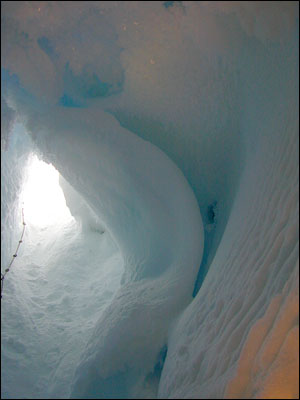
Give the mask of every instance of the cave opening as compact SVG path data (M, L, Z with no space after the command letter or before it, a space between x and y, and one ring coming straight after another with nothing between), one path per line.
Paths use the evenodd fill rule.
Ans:
M58 224L62 225L70 222L74 220L66 203L64 195L59 183L59 172L51 165L39 159L37 155L31 154L28 160L22 192L21 199L27 223L28 223L41 228L49 225Z

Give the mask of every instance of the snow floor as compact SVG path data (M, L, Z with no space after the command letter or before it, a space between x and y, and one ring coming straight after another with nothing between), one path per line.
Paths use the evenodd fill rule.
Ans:
M26 221L26 230L18 256L5 280L2 307L2 379L14 394L14 398L47 398L68 397L70 383L81 352L91 334L96 321L119 287L123 268L123 263L118 249L107 233L82 230L81 224L73 218L68 218L67 221L39 226ZM10 398L11 394L4 392L2 396Z

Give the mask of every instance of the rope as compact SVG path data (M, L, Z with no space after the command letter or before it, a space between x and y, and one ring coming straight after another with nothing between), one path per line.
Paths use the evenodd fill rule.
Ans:
M14 261L18 254L18 251L20 246L23 241L23 238L25 230L26 224L24 220L24 210L22 207L22 220L23 228L21 236L19 242L18 240L18 245L14 254L13 255L11 260L8 266L5 270L4 273L1 273L1 300L2 298L3 287L4 285L4 280L7 273L9 272L12 265Z

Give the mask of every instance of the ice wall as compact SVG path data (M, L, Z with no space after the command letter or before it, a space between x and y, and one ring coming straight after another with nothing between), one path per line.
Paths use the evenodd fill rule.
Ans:
M207 276L196 298L184 312L170 336L167 356L161 378L159 392L159 398L295 398L299 396L299 332L298 318L299 308L299 245L298 198L299 194L298 169L299 156L298 143L298 94L293 88L298 81L297 64L286 64L295 50L292 46L282 51L282 56L268 78L259 67L261 75L248 91L248 100L244 126L245 134L253 137L248 149L245 167L227 226L220 244ZM280 78L284 72L288 80Z
M83 224L93 221L111 235L122 255L125 267L121 287L105 310L89 320L90 339L78 341L80 350L72 360L64 352L59 366L54 350L49 367L54 371L49 385L46 366L39 389L45 388L48 397L155 397L258 397L279 395L274 382L280 382L280 394L297 397L297 378L286 373L287 366L295 370L297 287L292 284L297 275L298 239L297 211L298 121L298 26L296 2L75 2L3 2L2 66L4 127L2 144L5 149L12 140L9 131L16 117L23 124L46 161L53 163L67 182L64 187L70 204L77 201L71 190L76 190L88 204L89 212L79 210ZM5 397L16 397L13 384L14 364L6 361L6 379ZM191 296L201 258L203 239L198 205L201 211L205 234L203 259L194 293L202 286L193 302ZM10 217L3 242L11 241L16 222ZM3 202L4 213L18 210L13 200ZM5 165L7 195L14 179ZM30 300L27 322L34 316ZM15 183L14 193L18 193L22 178ZM88 290L83 305L91 306ZM62 320L69 308L61 304ZM71 362L77 369L73 380ZM56 261L56 272L60 270L61 261ZM248 356L248 348L254 349L252 358ZM72 325L76 338L80 330ZM8 359L14 359L14 347ZM176 324L175 319L186 308Z

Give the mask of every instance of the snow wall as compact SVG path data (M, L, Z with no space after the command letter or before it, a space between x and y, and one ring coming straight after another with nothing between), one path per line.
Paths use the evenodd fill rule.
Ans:
M28 224L23 246L13 269L6 277L2 308L2 398L295 398L299 397L298 263L298 2L2 2L2 96L1 101L2 187L2 273L9 261L22 228L20 218L22 189L32 152L55 166L61 175L60 182L74 220L41 229Z

